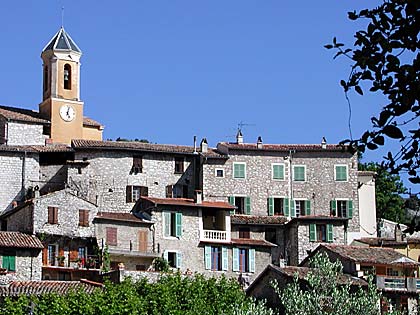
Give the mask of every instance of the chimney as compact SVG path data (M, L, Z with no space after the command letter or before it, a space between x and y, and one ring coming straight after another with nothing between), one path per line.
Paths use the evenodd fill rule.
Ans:
M263 142L261 136L259 136L257 140L257 149L262 149L263 147Z
M402 242L403 240L403 236L400 225L398 223L395 227L394 233L395 241L398 242Z
M193 140L194 145L194 149L193 153L197 153L197 136L194 135Z
M195 200L194 200L196 204L202 204L202 191L200 190L195 190Z
M327 142L325 137L323 137L321 143L321 145L322 149L326 149L327 147Z
M34 188L34 198L36 199L40 197L40 192L39 187L37 184Z
M208 144L206 138L203 138L200 144L200 151L203 153L207 153L208 151Z
M237 144L243 144L243 137L242 133L240 129L239 128L236 136Z

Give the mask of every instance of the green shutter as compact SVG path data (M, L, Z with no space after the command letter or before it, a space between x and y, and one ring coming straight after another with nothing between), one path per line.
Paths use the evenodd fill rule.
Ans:
M327 242L333 242L333 225L331 224L327 224Z
M249 249L249 272L255 272L255 249Z
M296 181L305 181L305 167L303 166L294 166L293 169L293 180Z
M7 271L9 267L9 256L3 256L2 259L2 268L6 269Z
M176 237L181 237L182 233L182 213L176 213Z
M211 268L211 246L205 246L204 250L205 256L204 254L205 258L205 268L206 270L210 270Z
M273 197L269 197L267 200L268 210L268 214L269 216L273 216L274 214L274 199Z
M168 261L168 251L165 250L163 254L163 258L167 261Z
M9 256L9 269L7 270L12 271L16 271L16 256Z
M290 206L290 211L291 209L290 214L291 212L290 216L292 217L296 217L295 208L295 203L294 199L291 199Z
M289 198L284 198L283 201L284 214L287 218L289 215Z
M234 164L234 178L245 178L245 164Z
M282 180L284 179L284 166L282 165L273 165L273 179Z
M176 266L177 268L181 268L182 264L182 254L178 252L176 254Z
M251 204L250 197L245 197L245 214L250 215L251 213Z
M284 180L284 165L280 165L279 167L280 169L279 179Z
M311 215L311 207L310 200L306 200L305 203L305 214L307 215Z
M309 237L311 242L315 242L317 240L316 237L316 224L310 224L309 227Z
M228 249L226 247L222 247L222 270L227 271L228 269Z
M336 181L347 181L347 166L337 166L335 167L336 175Z
M348 214L348 218L352 218L353 214L353 202L352 200L348 200L347 202Z
M332 216L336 216L337 213L336 208L336 200L331 200L330 203L330 208L331 214Z
M163 212L164 220L164 236L166 237L170 236L171 230L171 214L168 212Z
M239 249L237 248L233 248L232 251L233 251L232 266L232 271L239 271Z
M234 207L235 205L235 197L233 196L229 196L228 199L229 204L233 205ZM231 210L230 213L231 215L235 214L235 210Z

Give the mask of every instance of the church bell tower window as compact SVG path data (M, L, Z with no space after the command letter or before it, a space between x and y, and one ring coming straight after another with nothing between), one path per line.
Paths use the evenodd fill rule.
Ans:
M43 79L43 83L44 91L47 91L48 89L48 78L49 74L48 71L48 67L46 64L44 67Z
M69 64L65 64L64 67L64 89L71 90L71 66Z

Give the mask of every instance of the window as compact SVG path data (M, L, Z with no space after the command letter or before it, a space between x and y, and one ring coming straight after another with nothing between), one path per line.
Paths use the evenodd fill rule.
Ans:
M2 268L6 269L8 271L16 271L16 252L12 251L5 251L3 256L2 257Z
M64 89L69 90L71 90L71 77L72 75L71 70L71 66L69 64L65 64L64 67L63 77L64 81Z
M166 198L188 198L188 185L178 184L174 185L167 185L166 188Z
M184 158L182 157L180 158L175 158L175 166L174 173L179 174L183 173L184 171Z
M277 242L277 238L276 229L274 228L266 228L265 231L265 240L272 243L276 244Z
M347 165L336 165L335 168L335 180L338 181L347 181Z
M233 248L233 266L232 270L234 271L243 272L255 272L255 249L237 248Z
M239 228L239 238L250 239L250 228Z
M170 267L177 268L181 268L181 265L182 257L181 253L173 251L165 251L164 254L164 259L168 261Z
M284 215L288 216L289 214L289 199L287 198L269 197L267 203L268 211L268 215L279 215L283 216Z
M138 246L138 250L141 252L147 252L148 246L148 231L146 230L140 230L142 231L138 231L138 241L139 239Z
M304 166L293 166L293 180L296 181L306 181L306 167Z
M216 169L215 172L215 176L218 177L223 178L224 176L224 169Z
M395 276L395 277L399 276L399 274L398 270L391 268L386 268L386 272L387 276Z
M309 215L311 214L310 205L310 201L308 200L294 200L295 212L295 216L297 217L302 216Z
M130 174L135 174L142 173L143 167L143 160L142 156L133 156L133 164L131 169Z
M344 218L352 218L353 208L353 201L351 200L331 200L330 203L330 212L332 216L334 216Z
M48 67L46 64L44 67L43 78L43 80L44 92L48 90L48 78L49 74L48 71Z
M86 227L90 226L89 225L89 210L79 210L79 226Z
M58 224L58 208L56 207L48 207L48 223L51 224Z
M204 251L205 249L205 269L209 270L218 271L224 271L228 270L228 251L226 247L220 246L205 246Z
M77 258L78 258L82 267L86 266L85 265L86 260L87 256L87 252L86 247L78 247L78 254Z
M272 179L275 180L284 180L284 164L272 164Z
M332 224L310 224L309 227L309 231L310 241L313 242L333 242L333 228Z
M48 265L53 266L56 264L57 249L57 245L55 244L49 244L47 250L47 256L48 262L47 260Z
M107 227L106 230L106 244L109 245L113 246L117 246L117 228L109 227Z
M148 196L148 187L144 186L126 186L126 202L129 203L136 202L140 197L141 196Z
M163 226L164 228L164 236L167 237L181 237L182 233L182 213L176 212L163 212L163 216L164 222Z
M244 163L233 163L233 178L240 179L245 179L246 177L246 164Z
M251 208L250 197L245 197L231 196L228 198L228 202L232 205L236 206L238 208L235 210L235 214L245 214L249 215L251 211Z

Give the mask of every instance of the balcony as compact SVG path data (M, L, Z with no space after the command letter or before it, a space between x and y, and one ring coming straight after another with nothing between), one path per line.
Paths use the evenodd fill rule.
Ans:
M407 277L387 276L376 276L376 284L378 288L383 290L400 291L406 291L415 292L420 291L420 278Z
M229 242L231 241L231 237L230 232L226 231L218 230L200 230L200 241L222 242Z

